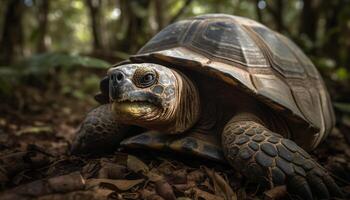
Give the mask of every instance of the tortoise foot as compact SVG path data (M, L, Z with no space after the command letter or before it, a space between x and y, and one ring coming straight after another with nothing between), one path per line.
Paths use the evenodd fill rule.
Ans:
M81 124L72 143L71 154L98 154L111 151L116 149L119 145L119 143L124 137L129 130L129 126L117 123L114 119L112 114L110 111L110 104L106 104L98 107L89 112Z
M251 181L265 184L271 187L279 185L286 185L288 192L304 199L329 199L332 197L342 197L342 192L326 170L321 167L316 161L312 159L310 155L292 141L284 138L280 135L272 132L257 122L251 121L231 121L225 126L222 138L222 143L225 156L229 163Z

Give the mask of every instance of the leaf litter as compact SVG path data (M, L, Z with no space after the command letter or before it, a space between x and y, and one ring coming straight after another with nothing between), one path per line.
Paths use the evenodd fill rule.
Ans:
M255 184L250 184L229 166L198 158L189 158L164 152L151 152L147 153L134 151L117 151L113 153L96 157L77 157L69 154L69 148L77 126L87 111L91 108L92 104L58 95L46 94L42 97L35 91L28 92L28 96L35 93L29 103L28 97L22 106L23 110L11 110L11 107L0 106L0 112L4 114L0 119L0 200L22 199L57 200L63 199L74 200L86 199L90 200L105 199L131 200L135 199L158 200L187 200L191 199L202 200L282 199L290 199L283 185L264 191ZM332 172L335 177L339 177L341 185L346 192L350 192L349 182L350 178L350 157L349 144L342 133L336 128L326 141L316 150L314 155L323 166ZM49 102L58 102L51 106Z

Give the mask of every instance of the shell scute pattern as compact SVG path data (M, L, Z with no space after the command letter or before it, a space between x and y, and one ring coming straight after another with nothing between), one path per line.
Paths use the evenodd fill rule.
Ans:
M241 17L222 14L209 14L178 22L166 28L149 41L131 60L139 61L146 60L159 60L174 67L178 65L182 68L190 68L196 71L200 71L232 85L232 88L239 88L261 101L277 112L281 113L290 124L292 136L297 143L307 150L314 149L327 135L334 125L334 116L328 93L316 68L303 52L289 39L252 20ZM297 127L307 127L304 132L297 131Z

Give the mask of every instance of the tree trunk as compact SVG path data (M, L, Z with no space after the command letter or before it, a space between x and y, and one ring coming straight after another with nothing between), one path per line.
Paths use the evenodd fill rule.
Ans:
M255 7L258 21L262 23L264 23L263 20L263 18L261 10L258 6L260 0L256 0L255 3L256 4Z
M303 7L301 15L300 33L302 33L306 34L311 41L314 42L316 41L316 36L318 21L318 9L316 5L315 1L311 0L304 0Z
M86 0L86 3L90 13L91 28L92 32L93 40L93 51L97 51L102 50L104 46L103 44L101 32L101 9L101 0Z
M284 31L288 31L285 26L283 18L284 19L283 15L284 9L284 0L278 0L274 1L276 2L274 6L271 6L271 4L267 3L266 9L269 11L273 18L276 28L277 31L280 32Z
M8 1L7 8L5 12L5 16L2 35L1 39L0 50L0 64L5 64L5 65L13 63L19 56L22 56L23 46L23 38L22 21L22 17L24 6L22 0L12 0Z
M165 18L164 13L164 2L166 1L162 0L155 0L155 13L157 24L158 25L157 30L159 31L164 28L165 22L164 24L165 19L163 18Z
M39 3L38 24L39 24L38 31L38 37L37 48L37 52L41 53L46 51L47 49L46 42L45 44L45 39L47 32L48 19L49 7L49 2L51 1L45 0L41 0Z
M147 10L149 5L149 1L143 0L120 0L121 18L121 26L125 28L124 37L125 37L122 41L118 43L117 49L123 52L131 53L135 53L139 49L142 44L140 44L140 38L145 37L146 32L144 28L147 26L148 19L140 15L139 11L143 10Z

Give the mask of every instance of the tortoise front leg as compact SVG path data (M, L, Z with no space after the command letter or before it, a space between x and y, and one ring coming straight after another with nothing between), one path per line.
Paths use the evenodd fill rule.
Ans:
M83 121L80 125L79 129L76 134L75 138L73 141L71 152L73 154L96 154L105 152L109 152L116 149L119 145L120 141L126 137L126 133L130 131L131 127L128 125L121 124L115 121L113 116L110 110L110 104L103 104L89 112Z
M222 136L222 144L225 156L228 161L233 167L250 180L254 182L269 184L272 188L273 186L287 184L287 190L291 193L299 196L303 199L312 199L317 196L320 199L328 199L331 197L341 197L342 193L334 181L326 171L318 165L316 161L311 158L310 155L292 141L284 138L280 135L271 131L262 125L263 124L253 118L237 116L230 120L225 127Z

